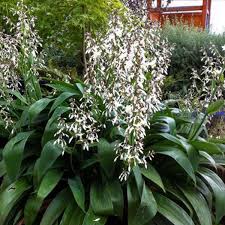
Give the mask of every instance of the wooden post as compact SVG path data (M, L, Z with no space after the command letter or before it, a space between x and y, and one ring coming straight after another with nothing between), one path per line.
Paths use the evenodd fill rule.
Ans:
M161 0L157 0L157 8L161 9Z
M147 2L147 6L148 12L152 7L152 0L146 0Z
M151 15L149 14L151 14L152 4L152 0L146 0L147 4L147 14L149 19L151 19Z
M208 0L203 0L202 13L202 28L206 28L206 23L208 11Z

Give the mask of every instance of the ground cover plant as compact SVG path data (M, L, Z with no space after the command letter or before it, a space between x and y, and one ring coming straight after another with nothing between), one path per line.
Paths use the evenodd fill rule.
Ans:
M211 79L208 94L201 101L202 106L195 114L189 107L171 107L169 102L162 102L162 88L170 61L172 49L167 41L160 36L160 31L143 18L137 17L128 10L124 11L125 17L118 12L111 14L107 31L96 35L86 33L86 64L84 80L53 79L52 74L39 74L38 68L45 68L40 46L41 42L35 30L33 18L26 12L30 10L22 4L16 12L20 22L15 27L12 23L13 30L11 34L0 33L0 56L1 66L0 79L4 88L1 89L0 124L0 224L5 225L19 224L32 225L105 225L138 225L219 225L225 214L225 184L218 174L218 168L224 166L225 162L223 156L225 147L223 142L208 139L206 125L208 117L221 109L224 103L218 94L224 84L221 71L216 74L222 79Z

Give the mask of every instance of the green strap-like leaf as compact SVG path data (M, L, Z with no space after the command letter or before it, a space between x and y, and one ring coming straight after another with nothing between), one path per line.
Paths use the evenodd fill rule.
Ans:
M101 184L96 182L91 185L90 198L91 205L93 212L97 215L113 215L113 206L110 195L105 185Z
M65 189L59 193L52 201L46 210L42 218L40 225L50 225L54 224L54 223L62 214L68 204L71 200L71 196L72 198L70 191L69 191L66 189Z
M37 117L39 113L45 109L48 105L49 103L53 101L53 99L44 98L42 99L41 99L37 101L31 105L28 111L28 114L30 122L31 122Z
M161 178L159 174L154 167L149 164L147 165L147 169L143 168L141 168L141 172L145 177L153 182L157 185L165 192L165 189Z
M168 125L170 129L170 133L173 135L177 134L176 133L176 122L173 118L165 116L159 116L155 119L158 121L161 121L167 124L168 124Z
M212 103L208 106L207 111L208 114L212 114L219 111L224 105L224 100L220 100L216 101Z
M142 196L144 181L144 180L141 173L139 166L135 166L133 169L134 176L138 190L140 197Z
M208 163L209 163L213 166L214 166L215 169L216 167L216 163L214 159L211 155L204 151L199 151L199 153L202 157L208 161Z
M51 191L53 190L60 180L63 174L63 171L60 171L56 169L51 169L53 170L49 170L43 178L41 182L40 186L37 193L37 196L42 199L46 198Z
M85 212L85 192L83 184L80 178L80 177L77 176L72 179L69 179L68 182L70 188L73 194L75 200L79 207Z
M158 145L157 145L152 146L152 147L156 153L157 153L161 154L166 155L174 159L186 172L191 178L194 182L196 182L196 178L194 172L194 170L191 163L183 151L177 148L168 146Z
M63 92L62 94L58 96L56 100L54 102L49 112L50 113L58 107L67 99L75 95L78 95L75 93L67 92Z
M134 218L131 224L134 225L138 224L139 225L144 225L149 222L150 222L152 218L156 215L157 211L157 204L153 195L150 189L144 184L142 193L141 200L139 207L136 209L136 213Z
M158 212L175 225L194 225L194 224L191 218L186 212L186 211L174 202L171 200L162 195L156 193L155 196L156 201L158 206Z
M182 192L178 189L171 185L167 185L166 187L166 191L171 194L178 200L183 203L183 204L188 210L191 216L192 217L194 213L192 208L190 204L185 197Z
M48 86L53 88L57 90L57 91L68 92L73 93L77 95L80 95L81 97L82 94L80 90L80 86L79 88L76 84L74 85L73 85L69 83L63 82L64 81L53 80L52 83L47 85Z
M31 132L25 132L17 134L17 135L8 142L3 150L3 158L4 160L7 173L11 181L15 181L15 180L18 176L20 173L20 169L23 157L23 154L26 142L33 132L34 131L29 131Z
M211 187L208 187L206 183L201 178L197 177L197 188L205 198L208 204L210 210L212 209L213 203L213 193L210 188Z
M115 156L115 152L114 147L115 149L115 143L110 143L105 139L100 139L98 143L98 153L100 164L103 169L108 176L111 177L114 172L115 163L114 162Z
M216 220L217 225L219 222L225 214L225 185L224 183L218 175L209 169L205 168L202 168L199 173L206 181L209 184L213 191L215 198Z
M0 194L0 224L3 225L8 224L7 221L8 217L10 214L10 213L17 205L22 198L29 190L31 186L29 184L26 179L23 178L16 181L16 182L12 184L3 191ZM23 206L21 205L22 206L18 208L20 208Z
M60 225L68 225L70 223L73 213L76 209L77 207L77 203L76 205L75 201L70 201L65 211L64 212L62 219L60 223Z
M41 157L40 155L39 161L36 162L38 163L37 170L37 175L38 183L40 182L43 176L47 171L51 167L58 157L62 154L62 150L59 146L54 143L54 141L49 141L44 147L41 153Z
M197 141L191 141L190 143L199 151L204 151L212 155L213 154L221 154L222 152L218 146L216 144L205 141L201 141L195 140Z
M112 203L113 203L114 214L117 216L119 216L121 218L123 217L124 203L123 191L120 183L118 182L120 181L112 181L107 184L107 189L110 195Z
M69 205L67 207L63 215L62 220L61 219L60 225L82 225L83 223L84 218L85 214L84 213L77 205L75 201L71 201Z
M128 211L128 225L132 225L135 216L138 208L140 204L140 196L138 190L137 185L134 179L132 179L128 181L127 186L127 193Z
M28 225L32 225L34 222L37 216L43 202L43 199L39 198L36 194L31 196L30 196L27 201L25 206L24 213L25 224Z
M206 201L200 192L196 191L195 189L181 188L180 188L183 193L188 200L191 204L198 218L200 225L212 225L211 213L208 206Z
M100 215L95 215L91 208L90 208L86 214L82 225L105 225L107 220L107 217L99 216Z
M78 207L74 210L69 223L67 224L70 225L82 225L83 223L84 217L85 215L83 211ZM65 225L67 225L66 223Z
M55 139L55 134L58 130L58 121L57 121L60 116L64 113L70 110L70 108L69 107L65 107L61 106L56 109L51 117L48 121L46 125L45 130L43 134L41 143L43 147L47 142L52 140Z

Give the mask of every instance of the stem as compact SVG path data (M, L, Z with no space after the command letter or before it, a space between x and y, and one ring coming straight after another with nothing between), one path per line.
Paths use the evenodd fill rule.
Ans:
M195 132L190 139L191 140L195 139L199 134L200 134L202 125L204 124L206 119L208 115L207 110L206 110L203 118L201 122L197 128ZM216 92L218 88L216 85L215 87L210 98L209 105L211 104ZM196 119L197 121L197 118Z

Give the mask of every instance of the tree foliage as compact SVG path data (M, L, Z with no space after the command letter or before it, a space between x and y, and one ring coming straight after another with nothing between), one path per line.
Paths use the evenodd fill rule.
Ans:
M59 61L63 64L72 64L72 66L77 65L78 67L82 67L82 58L83 48L84 32L89 31L93 33L104 30L107 25L110 13L114 10L116 10L122 7L122 3L118 0L67 0L63 1L59 0L48 0L44 1L40 0L24 0L24 3L32 10L32 14L37 18L36 23L37 28L48 52L51 56L55 56L55 60ZM16 21L17 18L13 16L10 9L16 7L18 0L2 0L0 3L0 15L8 16ZM2 29L6 28L4 19L1 17L1 25ZM60 59L60 54L65 61L69 57L70 62L63 63Z

